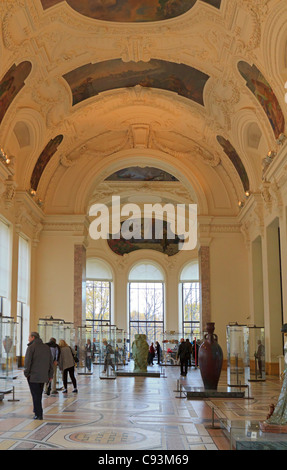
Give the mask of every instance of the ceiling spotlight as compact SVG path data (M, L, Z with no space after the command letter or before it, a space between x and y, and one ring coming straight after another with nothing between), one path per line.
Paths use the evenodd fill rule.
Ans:
M248 198L250 196L250 192L251 191L247 190L245 192L245 197Z
M36 194L36 191L34 189L30 188L29 193L33 198Z
M286 141L287 137L284 133L281 133L278 137L276 141L278 145L284 145L282 144Z
M269 151L267 155L268 158L272 159L276 156L276 152L274 151Z
M245 207L244 206L244 202L242 201L238 201L238 206L241 208Z

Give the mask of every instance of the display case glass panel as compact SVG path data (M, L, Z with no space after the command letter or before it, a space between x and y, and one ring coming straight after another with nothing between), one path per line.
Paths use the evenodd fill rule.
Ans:
M174 331L165 331L163 335L162 346L162 361L164 365L177 365L177 353L180 342L180 340L182 336L182 334Z
M91 327L85 326L81 326L83 327L78 327L77 332L77 352L79 361L77 364L77 370L78 374L87 375L93 375L93 364L95 355L93 337L93 331Z
M0 393L6 393L11 392L13 388L13 379L15 378L16 356L16 325L13 318L9 317L4 317L0 316L0 362L1 366L0 375Z
M249 358L249 328L245 325L240 325L236 323L232 324L231 323L226 327L227 339L227 381L229 386L235 386L246 385L250 375Z
M116 370L123 369L124 366L127 365L128 361L128 352L127 348L128 344L128 340L126 331L122 329L116 328L116 339L115 358Z
M249 330L249 348L250 370L250 381L265 381L265 333L263 327L258 327L254 326L248 326Z
M112 379L116 378L116 325L102 325L99 330L99 377L102 379Z

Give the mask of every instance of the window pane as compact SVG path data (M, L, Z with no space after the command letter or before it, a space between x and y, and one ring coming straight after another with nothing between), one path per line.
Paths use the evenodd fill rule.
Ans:
M10 248L9 231L9 227L4 223L0 220L0 296L7 298L9 293L9 280L10 276L9 261L9 252Z
M129 286L130 298L129 296L130 306L130 341L132 345L135 334L146 334L148 343L160 341L164 330L164 325L163 321L164 315L164 308L163 283L149 282L131 282Z
M97 327L97 322L110 322L110 282L106 281L101 281L87 280L86 285L86 320L90 322L94 322L94 331Z

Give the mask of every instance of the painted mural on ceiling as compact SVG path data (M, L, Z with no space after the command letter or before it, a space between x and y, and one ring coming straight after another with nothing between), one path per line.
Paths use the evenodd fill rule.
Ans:
M276 96L268 82L257 67L253 64L252 66L242 60L238 64L238 69L243 78L246 80L246 86L250 89L261 105L269 120L276 138L282 133L284 132L285 124L284 116Z
M105 179L108 181L161 181L159 182L168 181L179 181L174 176L164 171L157 168L151 167L143 167L145 168L137 167L127 167L129 168L122 169L114 173Z
M7 110L14 99L21 89L25 84L25 80L31 72L32 64L28 61L24 61L17 65L13 65L4 76L0 82L0 124Z
M233 164L242 182L244 189L244 191L248 191L250 189L249 186L249 179L247 173L243 164L239 156L234 148L231 143L222 136L217 135L217 140L230 160Z
M171 231L170 224L166 221L157 220L153 218L149 219L145 218L146 219L134 219L134 221L129 220L130 227L129 231L137 232L135 226L140 228L142 238L137 239L133 238L129 239L126 235L124 239L122 234L124 231L123 225L125 221L121 222L121 234L119 239L112 239L112 235L110 234L107 240L108 245L115 254L122 256L125 254L142 249L148 249L155 250L168 255L169 256L173 256L179 252L179 248L180 238ZM153 234L159 233L158 228L156 232L155 228L157 223L161 225L158 226L162 228L161 237L156 239ZM150 239L144 238L145 229L150 230L152 235ZM133 223L136 224L134 227Z
M169 19L180 16L190 10L197 2L197 0L80 0L66 0L66 3L74 10L81 14L90 18L101 20L119 22L144 22L159 21ZM51 7L59 3L63 3L63 0L40 0L44 9ZM221 0L201 0L202 2L213 6L219 9L221 4Z
M59 135L50 140L40 155L37 161L32 174L30 182L30 188L36 191L41 177L47 165L57 150L58 146L59 146L63 139L63 135Z
M210 76L198 70L184 64L179 64L160 60L152 59L147 63L142 61L138 62L124 62L120 59L115 59L93 64L88 64L80 67L68 73L63 76L68 83L71 89L73 98L73 105L107 90L138 86L147 87L169 90L203 105L203 93L204 87Z

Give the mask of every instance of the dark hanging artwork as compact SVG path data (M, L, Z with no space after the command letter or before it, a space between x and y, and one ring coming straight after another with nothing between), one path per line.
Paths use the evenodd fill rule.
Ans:
M217 136L217 140L230 160L233 164L242 182L244 188L244 192L249 190L249 179L247 173L243 164L239 156L234 148L230 142L223 137L221 136Z
M284 132L285 126L285 119L278 101L271 87L263 75L254 64L251 66L247 63L241 60L238 64L238 69L243 78L246 80L246 85L257 99L261 105L269 120L276 138L282 133Z
M17 65L13 65L4 76L0 82L0 124L7 110L14 99L19 92L25 84L25 80L31 72L32 64L28 61L24 61Z
M30 188L36 191L41 177L47 165L57 150L59 146L63 139L63 135L59 135L52 139L51 139L42 152L37 161L32 174L30 182Z
M197 2L197 0L104 0L66 0L66 3L74 10L81 14L90 18L107 21L120 22L148 22L165 20L180 16L190 10ZM43 8L46 9L63 1L61 0L41 0ZM204 2L219 9L222 0L201 0Z
M73 97L73 105L107 90L138 86L162 89L171 91L196 102L203 105L203 93L204 87L209 77L208 75L187 65L153 59L148 62L124 62L120 59L115 59L93 64L88 64L80 67L68 73L63 76L68 83L71 89Z
M122 228L121 231L120 238L116 239L112 239L112 235L110 234L107 240L109 246L112 251L118 255L123 256L124 254L143 249L155 250L168 255L168 256L172 256L178 253L180 240L178 236L174 234L172 237L167 234L171 233L170 225L165 220L156 222L156 219L146 219L139 220L141 227L142 238L138 239L133 238L127 239L122 236ZM150 239L144 238L144 231L148 223L150 224L153 236ZM162 227L162 231L161 238L156 239L154 235L156 233L155 228L155 223L159 223ZM138 222L135 218L135 223L139 223Z
M164 182L165 181L179 181L174 176L164 171L157 168L151 167L143 167L145 168L137 167L129 167L118 171L106 178L106 181L147 181L151 182L158 181Z

